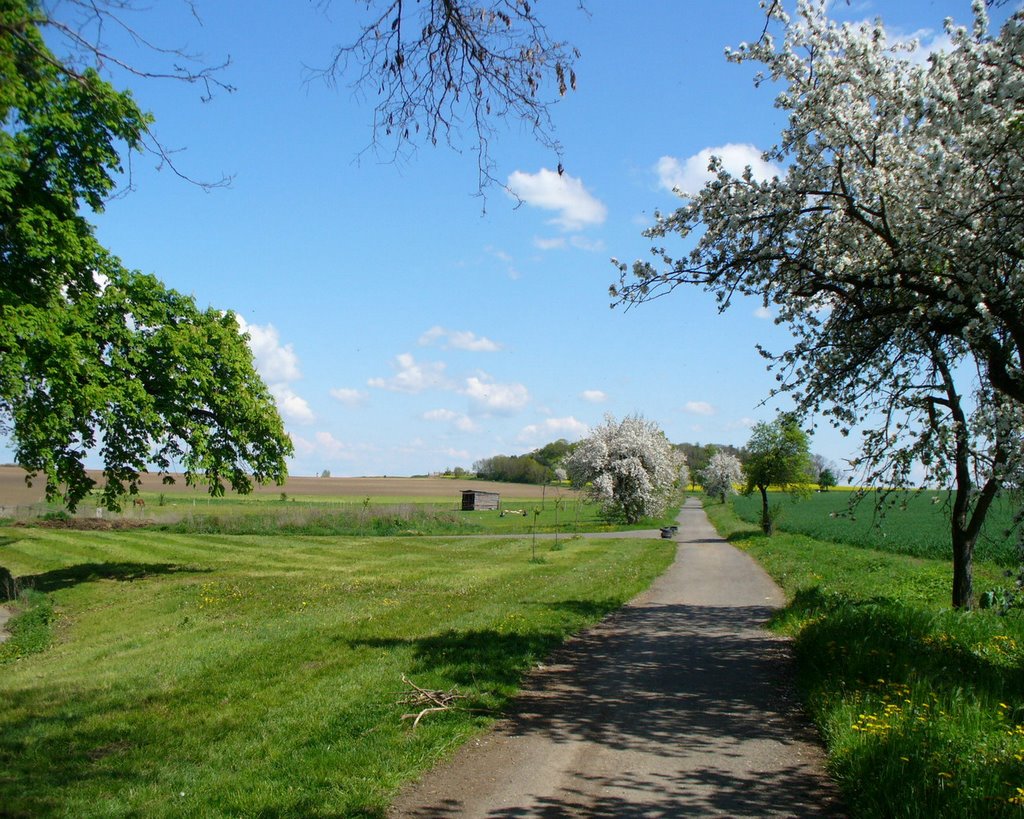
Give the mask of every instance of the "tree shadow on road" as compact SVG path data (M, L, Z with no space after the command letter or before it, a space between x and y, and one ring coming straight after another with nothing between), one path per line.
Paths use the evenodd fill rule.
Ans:
M498 733L510 737L538 735L555 744L578 743L606 752L655 754L673 774L639 778L624 770L596 777L579 776L555 795L523 796L516 806L489 814L496 817L589 815L662 817L686 815L760 816L781 813L792 816L837 815L835 797L796 755L804 743L818 745L817 735L800 706L793 682L790 643L761 629L773 611L766 606L734 607L655 605L626 607L548 656L545 668L531 673L522 693L511 702ZM478 659L507 657L524 637L476 632L430 638L415 645L415 655L425 669L442 660L468 670ZM761 770L744 770L743 753L752 745L769 748L774 760ZM414 816L460 816L461 806L451 795Z

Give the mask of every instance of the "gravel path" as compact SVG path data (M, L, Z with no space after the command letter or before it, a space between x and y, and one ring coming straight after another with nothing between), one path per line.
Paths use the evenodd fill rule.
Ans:
M389 814L394 817L517 817L834 816L842 814L835 788L824 773L824 756L817 737L798 704L792 688L790 644L760 627L775 608L785 603L781 591L753 560L718 537L697 501L689 500L681 512L676 562L642 596L569 644L545 668L530 676L513 716L484 737L465 746L451 760L402 793Z

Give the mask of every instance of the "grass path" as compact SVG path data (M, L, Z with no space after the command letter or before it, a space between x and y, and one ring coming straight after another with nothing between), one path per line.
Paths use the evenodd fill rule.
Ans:
M516 691L522 676L572 633L596 621L644 588L671 562L673 543L638 539L576 540L538 546L538 560L531 561L531 543L521 536L490 539L206 536L153 532L82 532L25 528L4 530L0 561L55 606L38 618L50 645L20 648L17 637L0 646L0 801L6 816L51 816L381 816L396 789L498 717ZM466 696L459 709L429 716L414 732L405 719L403 674L426 688L457 689Z

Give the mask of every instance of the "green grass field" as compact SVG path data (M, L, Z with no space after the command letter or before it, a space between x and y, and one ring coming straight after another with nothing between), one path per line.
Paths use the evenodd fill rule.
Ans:
M661 518L647 520L632 526L604 517L599 504L572 497L552 498L546 500L510 499L503 503L504 514L494 511L461 511L454 508L450 500L392 499L385 502L368 499L364 501L319 499L252 502L214 499L205 505L165 500L164 505L147 505L145 517L153 519L155 527L181 533L204 534L291 534L396 536L409 535L494 534L574 533L656 528L674 521L679 507L672 508Z
M963 613L950 610L952 562L830 542L787 532L764 538L758 527L734 515L732 505L710 502L706 508L719 532L752 554L784 588L791 603L776 616L773 627L794 637L802 695L826 742L831 771L841 785L852 817L951 817L1021 817L1024 813L1024 615L1018 610L1003 618L990 611ZM976 589L1005 583L1000 565L982 561L975 568Z
M450 538L199 535L143 530L103 532L7 527L0 529L0 562L34 590L0 653L0 812L6 816L380 816L395 790L501 714L524 674L568 635L595 621L646 587L671 561L671 541L563 539L556 551L551 541L538 541L535 560L530 537ZM401 701L411 690L401 682L404 674L418 686L466 695L450 712L428 714L416 729L402 716L422 707Z
M875 496L869 492L851 512L850 501L855 495L848 491L829 491L794 500L786 493L771 493L770 503L780 511L776 526L783 531L802 534L818 539L889 551L918 557L945 558L951 554L946 493L931 492L891 494L887 508L876 510ZM1020 509L1021 499L1004 495L990 511L985 527L976 547L976 560L995 562L1004 566L1015 566L1019 560L1016 532L1007 535L1006 530L1012 526L1015 511ZM732 498L738 517L749 522L759 522L761 513L761 498L755 494Z

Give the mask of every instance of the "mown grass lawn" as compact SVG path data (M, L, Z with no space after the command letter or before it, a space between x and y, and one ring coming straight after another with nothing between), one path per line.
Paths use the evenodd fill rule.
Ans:
M832 771L842 787L851 814L856 817L1019 817L1024 815L1024 617L1019 610L1003 618L991 611L962 613L950 610L952 561L925 558L819 540L783 531L769 539L733 513L732 505L713 502L705 506L715 526L730 541L751 553L785 589L790 604L776 616L773 627L794 636L799 680L806 702L826 741ZM999 565L982 563L974 569L977 590L1006 583Z
M185 534L295 534L395 536L473 534L511 534L600 532L655 528L673 523L679 506L668 509L662 517L630 525L604 515L600 504L585 499L552 494L552 498L531 500L511 499L503 503L503 511L459 511L450 503L396 500L386 503L328 500L304 501L245 501L218 499L194 506L166 499L164 506L149 504L143 516L154 521L154 527Z
M500 714L526 671L571 633L599 619L643 589L672 561L672 541L564 539L557 551L541 540L534 562L528 537L497 537L480 539L195 535L148 531L92 532L9 527L1 529L0 562L53 605L52 619L42 610L43 632L51 632L46 649L18 636L0 648L0 813L12 816L218 816L379 816L396 789ZM419 709L404 703L403 674L422 687L463 692L459 709L427 715L415 731L402 715Z

